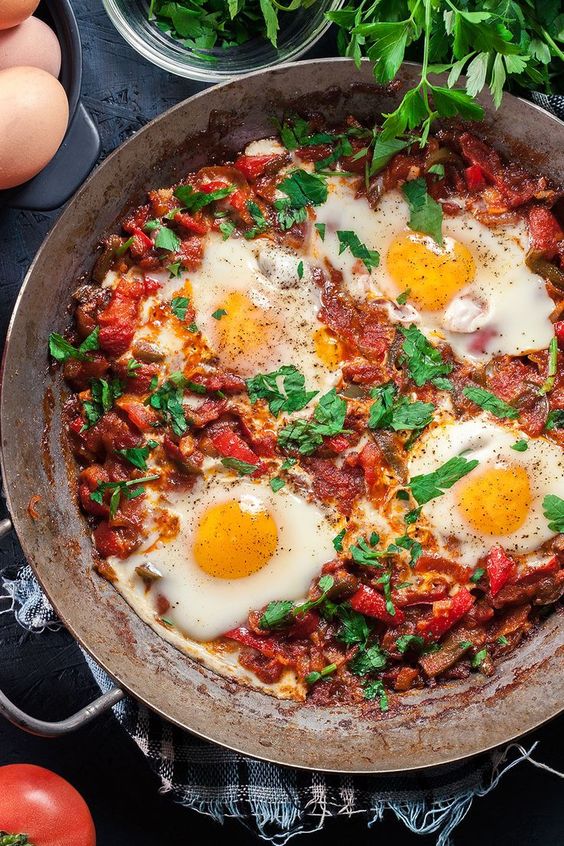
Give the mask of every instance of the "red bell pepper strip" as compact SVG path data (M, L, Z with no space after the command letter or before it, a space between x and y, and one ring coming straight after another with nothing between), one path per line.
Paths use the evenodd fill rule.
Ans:
M146 250L151 249L155 246L151 238L139 228L133 228L133 235L138 238L141 243Z
M225 457L233 458L251 465L255 465L257 469L253 474L262 467L261 461L251 448L247 445L243 439L233 431L229 429L223 429L211 438L213 444L219 454Z
M538 205L533 205L529 211L528 222L532 249L541 252L546 259L551 260L557 255L560 243L564 238L564 233L556 217L549 209L544 206Z
M207 182L203 183L199 186L198 190L203 193L211 193L215 191L230 187L229 183L222 180L214 180Z
M242 626L224 633L224 637L234 640L246 646L252 647L266 657L273 658L281 654L283 650L280 644L271 636L259 636L250 631L246 626Z
M559 347L564 350L564 319L555 323L554 326L555 335L557 339Z
M208 230L206 223L201 219L199 220L190 214L179 212L174 216L174 221L187 230L203 236Z
M533 582L540 578L557 571L560 567L560 563L558 556L554 555L546 561L537 565L529 565L516 575L513 581L518 584L525 584Z
M490 593L494 597L508 581L515 567L514 562L500 545L494 545L487 555L486 564L487 573L490 585Z
M473 164L465 169L464 173L467 186L470 191L478 191L485 187L486 183L483 169L477 164Z
M255 180L263 174L266 168L276 157L275 155L241 155L235 162L235 167L244 174L247 179Z
M473 596L466 588L462 587L455 595L446 600L433 603L433 617L418 622L417 626L420 633L430 640L437 640L451 628L470 610L475 600Z
M376 590L363 584L350 599L350 605L354 610L367 616L373 617L389 624L400 624L405 619L405 615L400 609L396 608L393 616L388 610L384 597Z

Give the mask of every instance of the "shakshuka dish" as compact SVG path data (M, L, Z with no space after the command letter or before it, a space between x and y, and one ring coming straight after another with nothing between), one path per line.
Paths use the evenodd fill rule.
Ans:
M77 497L92 532L97 569L163 638L222 675L281 697L327 705L368 701L365 707L385 711L398 706L406 692L478 674L488 675L553 612L564 591L564 235L556 213L560 190L463 129L440 129L421 146L419 137L387 138L351 117L337 127L312 114L279 122L277 136L254 141L232 161L214 161L170 187L158 187L105 239L90 281L73 294L74 323L64 337L53 332L49 348L71 390L64 403L65 428L78 466Z

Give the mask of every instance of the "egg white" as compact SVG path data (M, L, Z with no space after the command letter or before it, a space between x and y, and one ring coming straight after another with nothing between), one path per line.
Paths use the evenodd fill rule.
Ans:
M423 506L422 515L443 547L454 539L458 546L458 559L467 566L473 565L497 543L501 544L509 553L528 554L535 551L554 536L542 511L543 498L550 493L564 498L564 455L557 445L543 438L531 439L518 431L503 428L484 416L460 423L454 422L437 427L421 438L413 451L409 466L410 479L416 475L431 473L454 456L462 454L469 460L479 460L478 466L441 495ZM460 494L472 474L493 468L509 468L522 467L527 474L532 498L525 520L517 530L506 535L477 534L476 529L467 522L459 501ZM521 453L511 448L519 438L527 442L527 450Z

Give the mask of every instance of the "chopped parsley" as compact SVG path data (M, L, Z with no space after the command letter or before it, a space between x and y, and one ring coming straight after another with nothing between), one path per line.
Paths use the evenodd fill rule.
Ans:
M439 350L432 345L415 325L399 329L404 338L400 363L406 365L410 376L416 385L420 387L428 382L443 390L452 390L453 386L450 380L445 377L453 370L453 365L444 361Z
M176 261L166 266L166 268L169 272L171 278L175 277L179 277L183 268L182 261Z
M114 518L117 512L122 495L127 499L133 499L145 493L145 488L141 486L147 482L159 479L159 474L153 474L141 478L118 482L109 482L105 483L99 482L95 490L90 493L90 498L99 504L103 504L104 491L111 490L112 494L110 499L109 512L110 519Z
M188 309L189 305L189 297L180 296L172 299L171 304L171 309L173 313L179 320L184 321L186 317L186 313Z
M325 223L315 223L314 225L322 241L325 241L326 225Z
M360 259L364 264L370 274L371 270L379 265L380 258L379 253L375 250L369 250L360 240L353 231L347 230L336 232L339 242L339 255L348 249L354 257Z
M407 288L401 293L400 293L396 299L396 302L400 305L404 305L407 301L411 292L411 288Z
M386 609L391 616L395 616L396 610L391 597L391 573L386 571L376 582L377 584L381 584L383 587Z
M333 577L329 575L323 575L318 582L318 587L321 592L319 597L314 600L309 600L299 605L295 605L292 601L286 600L279 600L273 601L268 604L259 621L259 627L262 629L274 629L286 626L292 622L296 617L304 615L307 611L324 603L327 598L328 591L333 587L334 581Z
M121 383L117 379L110 382L100 378L91 380L91 399L83 402L83 408L86 418L86 422L83 427L83 431L91 427L108 411L113 407L115 401L122 393Z
M223 220L219 225L219 229L222 234L222 239L226 240L232 235L236 228L233 222L229 220Z
M519 452L523 452L527 450L528 448L528 444L526 440L522 439L521 439L512 444L511 446L511 450L512 449Z
M284 229L289 229L296 223L303 222L307 216L307 207L323 204L326 200L328 192L326 180L320 175L310 173L304 170L295 170L290 174L276 187L287 196L274 201L274 205L278 213L278 223Z
M410 218L408 225L412 230L426 234L432 237L439 246L443 246L442 226L443 214L441 205L428 194L426 183L423 177L405 182L401 189L408 203L410 211Z
M385 713L389 708L389 702L386 690L383 683L380 679L375 679L367 682L364 686L364 699L371 700L378 698L380 710Z
M275 493L285 486L285 480L279 477L275 477L270 480L270 486L273 492Z
M470 576L470 580L474 583L478 583L485 573L485 569L483 568L476 568L472 575Z
M304 270L304 266L303 261L300 261L297 266L297 275L300 280L303 278Z
M356 545L351 545L349 550L354 561L359 564L365 566L373 566L382 567L379 559L389 554L387 550L376 550L373 548L379 541L379 536L373 532L368 542L362 537L358 538Z
M217 320L221 320L222 317L227 315L228 312L225 309L222 308L218 309L212 313L212 317Z
M83 361L88 359L87 353L99 349L99 327L97 326L81 343L78 347L74 346L58 333L51 333L49 337L49 351L52 357L60 362L64 362L71 358Z
M361 649L349 663L349 668L355 675L364 676L376 671L384 669L387 662L386 656L379 644L376 643L364 649Z
M476 653L476 655L472 658L471 663L472 668L477 669L481 666L488 655L487 649L485 648Z
M181 372L177 371L171 374L161 387L154 391L144 403L159 411L165 422L170 425L175 435L181 436L185 433L188 427L183 407L183 392L187 385L187 381Z
M542 505L543 509L543 513L548 522L548 526L552 531L560 533L564 531L564 500L558 496L550 494L544 497Z
M308 674L305 678L305 682L309 685L311 685L328 676L335 672L337 665L333 663L325 667L319 672L315 671Z
M411 649L421 649L425 644L424 638L418 635L406 634L407 635L402 635L396 639L396 646L400 654L404 654Z
M500 419L516 419L519 415L519 411L508 403L500 399L494 394L478 386L470 386L463 389L463 394L474 403L495 416Z
M383 138L381 133L375 136L372 161L369 172L369 177L373 175L384 168L387 163L400 151L411 145L412 140L403 140L396 138Z
M346 534L346 528L344 528L334 537L332 542L334 547L337 552L343 552L343 544L342 542Z
M564 410L554 410L549 412L545 426L545 430L550 431L556 429L560 429L564 428Z
M412 402L405 396L397 397L397 387L392 381L384 385L372 389L371 396L376 400L371 407L368 422L369 429L391 429L398 431L421 429L428 425L433 419L434 406L430 403L426 403L419 401Z
M195 322L193 322L189 324L188 329L191 333L195 334L195 333L199 332L199 328Z
M247 380L247 389L251 403L255 403L259 398L268 401L270 411L276 418L281 412L290 413L303 409L318 392L305 390L305 377L292 365L286 365L273 372L266 374L259 374Z
M460 455L452 458L433 472L414 476L410 481L411 492L418 505L422 505L443 494L445 489L451 488L456 482L474 469L479 463L477 459L469 460Z
M167 227L163 225L161 225L157 232L156 236L154 240L155 247L171 252L175 252L180 248L181 240L177 234Z
M365 616L346 605L341 605L336 607L336 612L341 622L341 626L336 636L338 640L348 645L360 644L365 649L371 630Z
M127 363L127 376L135 378L135 373L137 369L138 369L143 365L134 358L130 358Z
M496 640L496 642L500 645L504 646L509 645L509 641L507 637L504 635L500 635Z
M403 549L410 553L410 566L414 566L418 559L422 556L423 550L421 543L411 538L407 534L395 539L395 541L388 548L387 553L396 553Z
M126 459L130 464L143 471L147 471L147 459L151 451L159 445L155 440L149 440L145 446L141 447L136 447L124 449L119 449L115 450L116 453Z
M269 225L268 222L258 204L253 201L248 201L246 204L248 210L255 224L255 226L245 232L244 233L244 237L249 240L253 239L267 230Z
M335 387L321 397L315 409L313 422L300 419L290 424L280 431L278 438L278 444L283 449L294 449L303 455L309 455L322 445L324 437L328 437L346 432L343 428L347 411L347 402L337 395Z
M236 191L236 187L232 185L209 192L202 192L195 190L191 185L181 185L175 189L174 195L182 204L182 208L191 212L195 212L218 200L223 199Z
M429 168L427 172L437 175L441 180L445 175L445 168L443 164L439 162L439 163L434 164Z

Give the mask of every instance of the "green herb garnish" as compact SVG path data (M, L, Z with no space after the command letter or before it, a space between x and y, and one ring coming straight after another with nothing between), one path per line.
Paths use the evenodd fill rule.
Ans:
M352 231L337 231L337 235L339 242L339 255L349 248L352 255L362 261L370 274L371 270L379 265L380 258L379 253L375 250L370 250L361 242L356 234Z
M64 362L71 358L83 361L88 359L87 353L99 349L99 327L97 326L82 342L78 347L72 345L58 333L51 333L49 337L49 351L53 358L60 362Z
M463 394L473 402L500 419L516 419L519 415L519 411L515 408L492 393L478 386L469 386L463 390Z
M268 401L270 412L277 417L281 412L290 413L303 409L316 395L317 391L305 391L305 377L292 365L286 365L273 372L266 374L259 374L247 380L247 389L251 403L255 403L259 398Z
M478 459L469 460L462 456L455 456L431 473L414 476L410 481L411 493L419 505L423 505L435 498L442 495L445 489L449 489L458 481L479 465Z

